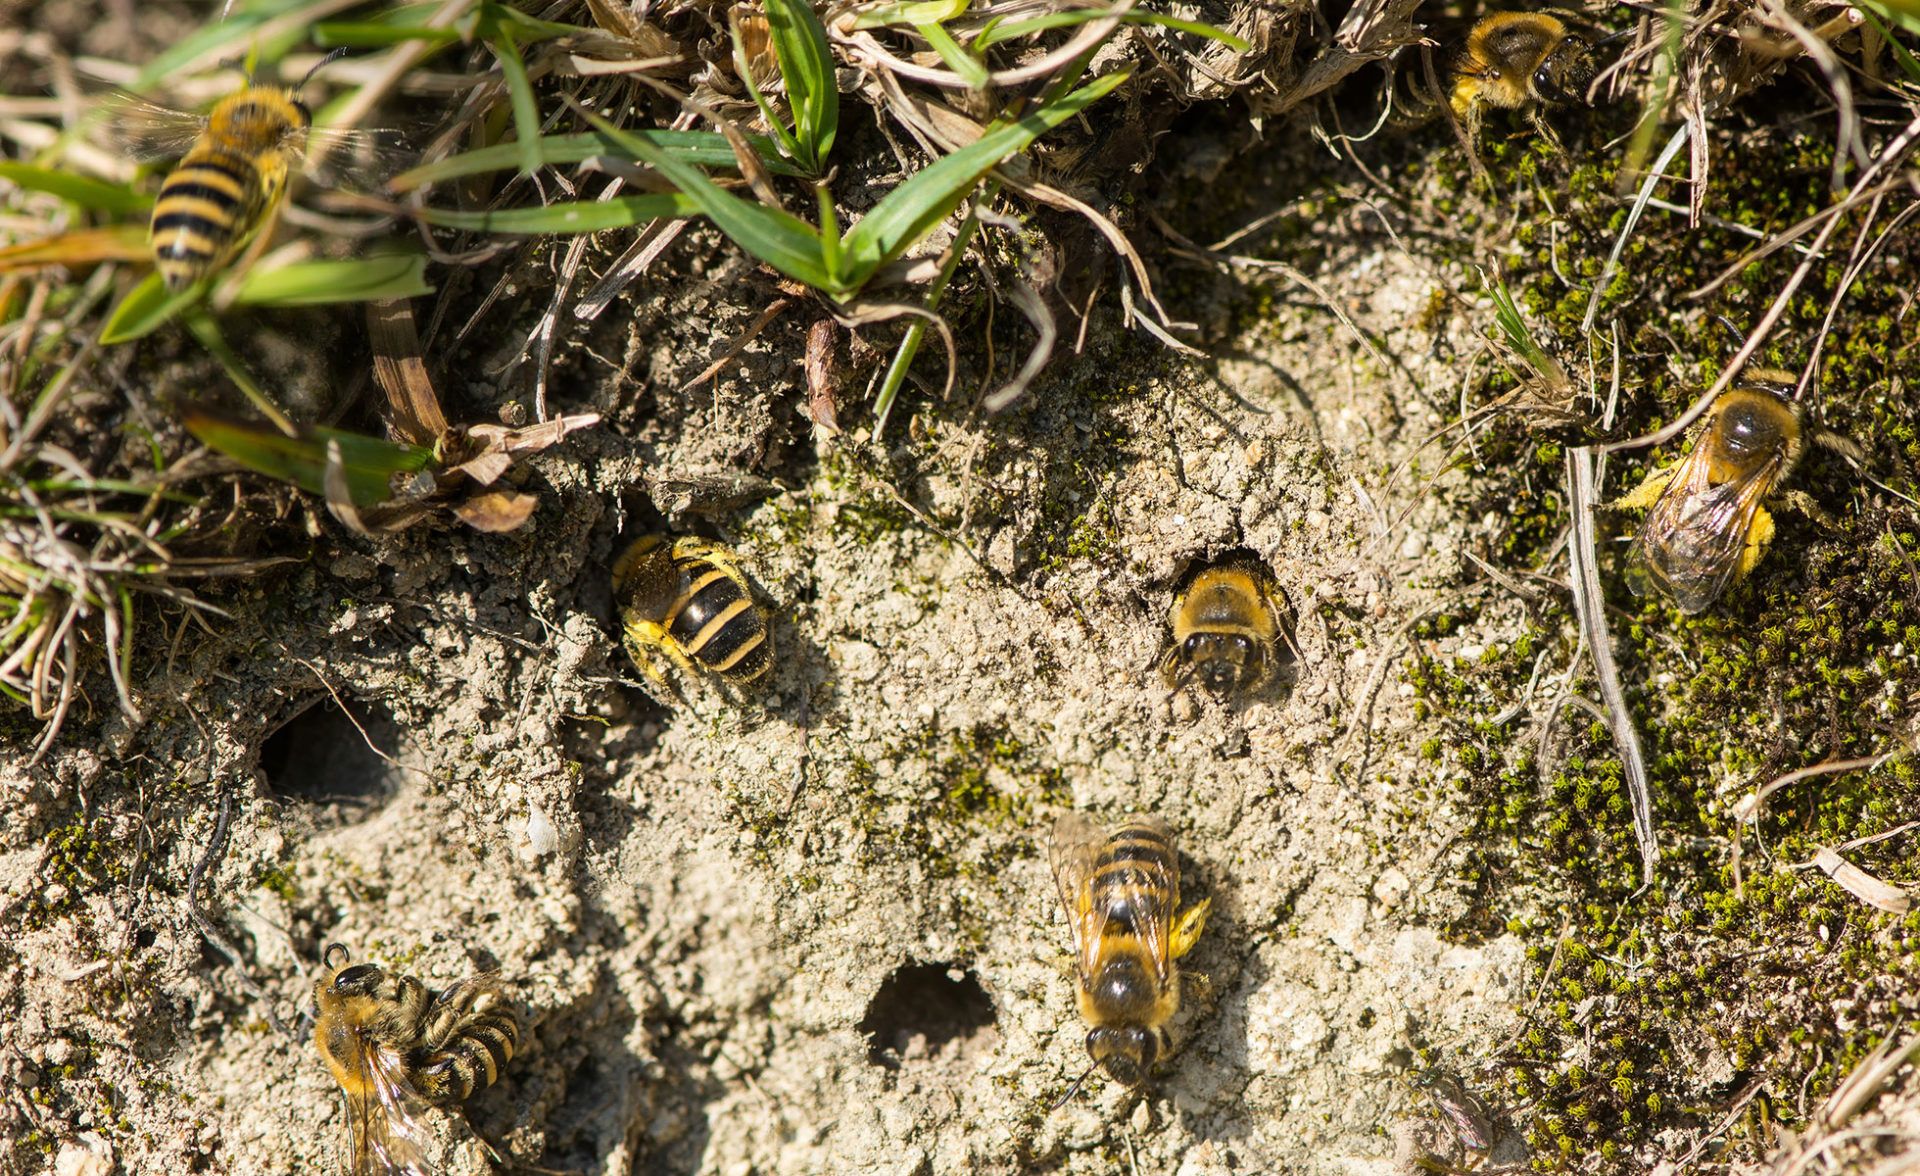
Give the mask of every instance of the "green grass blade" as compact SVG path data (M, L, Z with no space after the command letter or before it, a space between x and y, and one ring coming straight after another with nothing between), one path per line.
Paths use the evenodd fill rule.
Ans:
M659 218L682 218L705 211L697 201L682 193L659 193L597 201L565 202L545 206L468 212L427 207L418 214L428 224L454 229L515 235L554 234L575 234L643 224Z
M795 160L802 160L802 148L758 86L754 79L752 65L747 56L738 20L730 20L730 32L736 76L741 80L753 102L777 141L781 154ZM807 165L809 171L818 170L811 165Z
M1874 2L1874 0L1865 0L1856 7L1881 35L1884 42L1910 80L1920 81L1920 65L1909 50L1895 38L1881 19L1894 23L1912 33L1920 33L1920 0Z
M320 48L384 48L410 41L422 41L441 46L457 43L461 38L456 31L444 28L429 28L368 22L328 22L314 26L313 43Z
M980 59L958 43L946 29L937 23L914 25L916 32L926 39L950 70L959 76L975 89L984 89L989 81L989 71Z
M225 420L205 413L189 412L182 421L189 432L203 443L259 473L299 486L310 493L323 494L328 441L338 442L351 500L358 507L371 507L392 498L391 479L394 474L417 472L432 464L431 450L343 431L315 428L291 437L261 425Z
M261 26L309 5L309 0L257 0L253 3L241 4L223 20L204 25L151 60L141 71L130 88L136 92L144 92L179 71L190 63L223 47L231 49L227 56L239 57L255 46L256 34ZM261 52L269 61L278 57L263 46ZM305 34L303 29L295 29L296 38Z
M906 0L906 2L889 4L862 12L856 19L853 26L857 31L887 26L936 24L955 19L965 13L971 0Z
M1503 281L1494 281L1490 293L1495 306L1496 325L1509 344L1519 354L1537 371L1546 372L1552 362L1534 338L1509 289Z
M233 297L236 305L306 306L383 300L422 296L434 290L425 278L426 257L422 254L393 253L352 259L320 259L289 264L268 271L250 270Z
M526 67L512 34L503 24L496 24L490 43L501 66L507 88L514 121L522 174L531 174L542 165L539 141L542 126L538 105Z
M841 297L847 293L824 263L819 230L788 213L728 194L697 169L673 158L644 132L622 132L591 113L586 116L603 133L613 136L634 157L651 166L672 183L742 249L782 273L815 288Z
M256 382L245 364L226 342L213 316L197 306L183 314L184 324L200 343L221 365L227 375L257 409L285 434L292 435L296 429L289 418Z
M447 43L459 40L459 32L451 28L430 28L429 21L444 5L435 2L396 5L382 12L374 12L358 20L318 22L312 26L312 41L319 47L385 47L411 40L422 40Z
M142 338L176 316L183 308L200 300L205 291L204 283L198 283L177 294L168 293L160 274L151 273L124 296L109 315L101 333L100 342L104 345L113 345Z
M1910 31L1920 31L1920 0L1867 0L1859 7L1875 10Z
M1069 120L1122 83L1128 75L1125 69L1102 77L987 134L974 143L936 161L887 194L872 210L843 236L842 243L849 286L857 289L882 265L916 243L956 209L979 180L995 166L1028 147L1039 136Z
M1106 9L1086 8L1055 12L1023 20L999 22L984 30L971 42L976 52L997 43L1055 29L1079 25L1111 15ZM1134 10L1121 15L1122 23L1158 25L1217 41L1239 52L1247 52L1252 48L1249 42L1216 26L1159 13Z
M522 157L522 144L510 142L465 152L410 169L391 179L389 189L402 193L429 184L519 167ZM736 168L738 163L725 137L717 132L660 130L649 132L661 147L680 161L705 167ZM541 137L538 141L542 163L547 166L575 164L598 155L621 154L625 149L612 138L597 131ZM772 139L750 134L747 139L770 173L799 176L801 171L781 157Z
M599 32L596 28L539 19L507 4L490 4L486 7L497 20L513 27L515 39L518 44L529 44L557 38Z
M64 171L8 161L0 161L0 178L25 190L45 192L89 210L124 216L146 213L152 206L152 198L135 191L127 185L114 184Z
M815 183L816 204L819 214L819 236L822 264L830 274L840 275L842 271L842 259L840 251L840 229L833 198L825 182Z
M794 118L794 135L801 148L801 162L816 174L822 170L837 134L839 103L833 60L823 26L808 0L765 0L765 10L774 47Z

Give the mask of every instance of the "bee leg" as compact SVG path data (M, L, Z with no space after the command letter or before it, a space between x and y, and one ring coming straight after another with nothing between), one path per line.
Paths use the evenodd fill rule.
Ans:
M1758 508L1746 534L1745 545L1735 572L1735 579L1744 578L1758 564L1773 540L1776 530L1771 513L1764 506Z
M1859 443L1847 435L1829 430L1818 430L1813 433L1811 438L1814 444L1837 454L1858 466L1864 465L1866 461L1866 452Z
M1528 120L1535 131L1556 153L1565 154L1565 147L1557 131L1545 118L1543 108L1537 104L1529 113Z
M1824 528L1832 529L1838 526L1838 520L1821 507L1815 499L1804 491L1790 488L1777 494L1780 504L1790 507L1814 521Z
M750 598L752 594L748 580L739 567L732 552L697 537L688 536L675 541L673 554L676 561L695 559L706 562L732 581Z
M1211 907L1211 897L1196 904L1178 916L1172 929L1169 947L1170 957L1176 959L1183 957L1191 950L1202 932Z
M635 664L652 684L662 689L674 690L656 655L663 654L684 672L692 673L695 669L690 659L680 651L663 626L656 622L644 620L628 620L624 628L624 645Z
M1477 151L1482 131L1485 102L1475 101L1468 105L1467 109L1461 116L1461 123L1467 144L1477 160Z
M1190 1002L1194 1004L1211 1006L1214 995L1214 984L1208 974L1183 968L1179 974L1179 979L1183 1003Z
M1301 651L1294 638L1293 626L1288 623L1294 619L1290 600L1283 589L1271 581L1266 581L1260 590L1263 600L1270 611L1281 638L1295 662L1301 660Z
M1182 684L1178 670L1178 645L1172 645L1157 660L1157 666L1162 683L1171 691L1177 691Z
M1656 503L1671 481L1674 473L1673 466L1653 471L1636 489L1607 504L1609 508L1618 510L1649 509Z

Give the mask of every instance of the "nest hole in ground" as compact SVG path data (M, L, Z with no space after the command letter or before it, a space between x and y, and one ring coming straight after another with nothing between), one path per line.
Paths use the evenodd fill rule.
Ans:
M258 764L274 796L333 810L347 823L371 817L399 792L402 770L394 758L401 751L402 731L389 711L377 704L353 699L344 705L327 696L304 708L274 731L261 745Z
M859 1028L869 1041L869 1062L897 1069L904 1061L937 1056L951 1047L963 1050L979 1045L988 1048L996 1038L997 1011L990 996L972 971L952 963L914 963L900 966L887 977L869 1003Z

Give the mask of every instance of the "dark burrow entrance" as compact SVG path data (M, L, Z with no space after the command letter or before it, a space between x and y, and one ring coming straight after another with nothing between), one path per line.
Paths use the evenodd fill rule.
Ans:
M977 1038L993 1039L997 1016L993 1001L972 971L950 963L912 963L891 972L870 1001L859 1028L869 1041L869 1062L897 1069L905 1061L935 1057L951 1047L965 1048Z
M272 793L279 797L333 810L343 823L367 818L384 806L399 790L403 770L389 759L401 750L401 729L387 710L375 704L351 700L345 710L329 696L312 703L281 725L261 746L258 763Z

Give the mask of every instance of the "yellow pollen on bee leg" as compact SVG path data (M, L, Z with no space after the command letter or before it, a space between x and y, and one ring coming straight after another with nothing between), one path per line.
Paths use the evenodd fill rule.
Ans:
M1620 509L1650 509L1658 500L1671 481L1674 473L1673 466L1653 471L1637 488L1611 503L1613 507Z
M1771 513L1764 507L1758 507L1747 532L1745 545L1736 572L1736 577L1744 577L1758 564L1775 536L1775 524Z
M1191 950L1203 931L1211 906L1211 897L1188 909L1177 918L1170 937L1170 955L1176 959L1184 956Z

